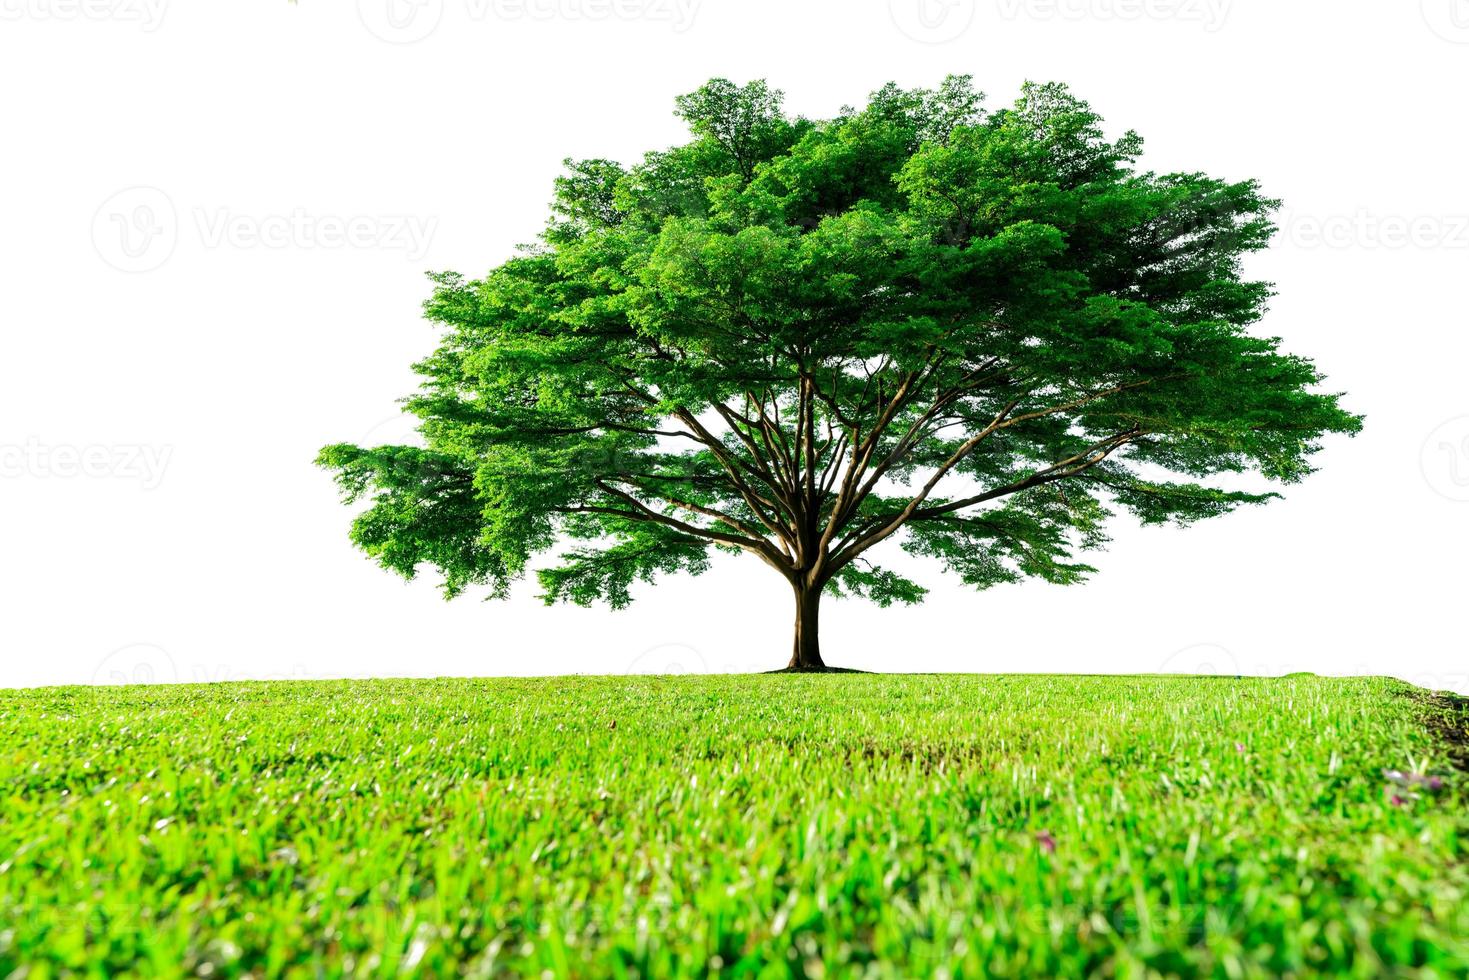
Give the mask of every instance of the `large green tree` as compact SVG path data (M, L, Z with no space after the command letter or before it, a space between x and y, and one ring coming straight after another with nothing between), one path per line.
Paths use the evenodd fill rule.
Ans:
M823 669L817 622L822 595L854 594L884 604L921 601L924 588L869 559L885 542L937 560L978 590L1027 576L1071 584L1092 570L1076 554L1104 543L1104 520L1119 507L1146 524L1192 522L1275 496L1203 483L1214 474L1252 473L1285 484L1305 476L1323 433L1357 430L1310 362L1251 332L1272 290L1241 275L1241 257L1267 245L1274 206L1254 182L1138 171L1139 136L1105 137L1099 116L1060 84L1028 84L1011 108L989 111L967 77L951 77L933 91L882 87L865 105L823 122L785 116L779 91L717 79L676 101L692 140L627 166L608 160L567 161L541 240L479 279L437 273L426 316L444 329L441 346L417 367L425 382L408 402L427 447L331 445L320 453L350 500L371 499L352 527L353 540L386 567L411 577L424 564L441 570L448 596L480 584L501 596L540 553L560 551L538 574L546 601L628 603L630 584L663 573L704 571L711 548L753 554L790 583L796 611L791 668Z

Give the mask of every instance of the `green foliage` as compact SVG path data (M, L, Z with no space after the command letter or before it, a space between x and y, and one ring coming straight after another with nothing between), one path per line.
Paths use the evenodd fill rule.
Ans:
M1076 678L824 676L292 682L0 692L0 976L327 977L878 976L1469 976L1469 791L1425 726L1429 714L1464 734L1469 714L1423 701L1423 692L1385 679ZM1390 784L1382 770L1444 775L1438 793Z
M1274 493L1217 489L1204 480L1242 473L1285 484L1306 476L1323 435L1359 429L1310 364L1249 331L1264 311L1271 287L1243 276L1241 258L1267 245L1275 203L1253 182L1137 170L1141 141L1133 132L1109 141L1098 115L1061 85L1027 85L1012 107L989 111L967 77L950 77L934 90L879 89L865 106L822 121L786 117L778 90L717 79L676 102L693 138L629 166L606 160L567 161L542 242L477 279L439 273L425 312L444 331L441 346L417 367L424 385L406 404L420 418L427 449L331 447L321 455L350 498L370 501L352 537L387 567L411 576L421 564L439 568L452 595L477 582L499 594L540 555L574 539L574 547L539 575L548 600L628 602L628 584L674 570L700 571L711 546L756 554L800 590L831 590L889 602L921 599L920 586L854 563L888 538L913 553L935 557L976 588L1034 577L1074 583L1092 569L1074 556L1105 541L1101 525L1118 508L1146 523L1188 523L1268 500Z
M927 592L925 588L889 570L871 565L863 559L843 567L836 572L827 589L837 596L856 596L868 599L884 609L895 603L910 604L920 603Z

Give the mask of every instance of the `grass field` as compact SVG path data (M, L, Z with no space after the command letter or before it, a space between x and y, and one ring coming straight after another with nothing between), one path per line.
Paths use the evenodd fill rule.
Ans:
M1466 712L1393 680L1271 679L838 676L303 682L0 692L0 975L324 976L976 975L1382 973L1469 975L1469 785L1450 765Z

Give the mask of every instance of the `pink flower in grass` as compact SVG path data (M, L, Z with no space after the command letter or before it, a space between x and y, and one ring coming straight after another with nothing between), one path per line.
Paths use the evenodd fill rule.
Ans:
M1036 835L1036 840L1041 849L1048 854L1054 854L1057 848L1057 842L1053 835L1047 830L1041 830Z
M1384 770L1383 775L1392 784L1405 787L1426 789L1431 792L1437 792L1444 788L1444 780L1440 776L1414 772L1405 773L1397 770Z

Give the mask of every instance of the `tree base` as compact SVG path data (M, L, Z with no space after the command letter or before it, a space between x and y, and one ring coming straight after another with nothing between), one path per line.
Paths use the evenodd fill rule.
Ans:
M856 669L824 666L789 666L776 670L766 671L767 674L819 674L828 673L851 674L861 674L869 672Z

